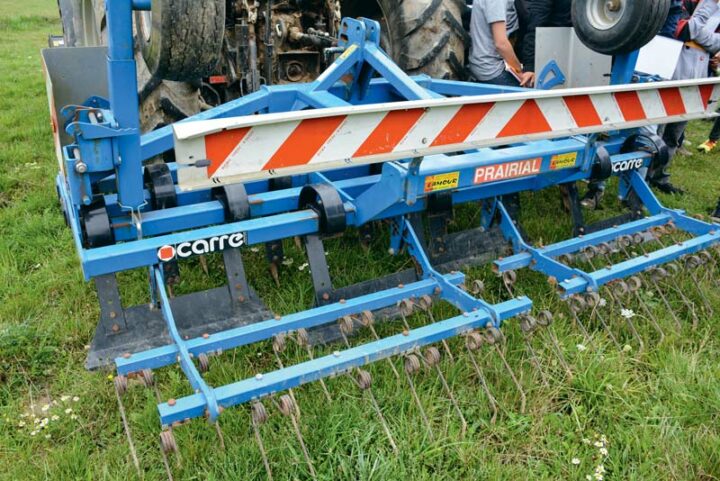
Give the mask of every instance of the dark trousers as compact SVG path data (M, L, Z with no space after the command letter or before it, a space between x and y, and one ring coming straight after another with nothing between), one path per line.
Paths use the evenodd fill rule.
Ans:
M648 174L648 178L652 184L668 184L670 181L670 174L669 170L673 158L678 150L682 145L684 134L689 122L679 122L665 125L662 134L663 140L668 148L668 161L663 165L653 165Z
M495 85L504 86L518 87L521 85L516 78L510 72L504 71L503 73L493 79L485 81L477 81L480 83L491 84Z
M709 140L717 142L718 141L720 141L720 117L717 117L714 122L713 127L711 131L709 136Z

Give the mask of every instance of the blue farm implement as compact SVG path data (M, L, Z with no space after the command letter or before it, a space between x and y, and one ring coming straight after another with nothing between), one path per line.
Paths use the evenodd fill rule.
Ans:
M617 305L625 296L636 296L662 338L662 328L638 293L648 281L670 308L661 286L679 271L717 265L712 249L720 243L720 227L661 206L644 179L644 171L661 164L668 151L649 126L712 116L720 96L719 79L631 84L634 55L615 58L612 86L540 91L408 76L381 50L379 23L365 19L343 19L332 65L312 83L272 86L145 135L140 130L131 18L133 9L149 8L143 2L107 1L108 48L69 48L44 51L60 165L57 188L66 222L71 227L85 278L94 280L100 303L100 320L86 364L91 369L114 363L119 396L134 377L152 386L154 370L178 363L194 393L158 404L164 452L177 450L172 429L193 418L207 418L216 425L224 409L249 403L258 442L264 454L259 427L267 418L270 402L291 419L311 474L314 465L299 428L300 412L292 389L312 381L321 381L330 376L349 373L367 395L393 448L398 449L371 388L372 378L364 366L387 358L400 383L392 358L402 356L404 375L414 395L413 374L425 367L436 371L463 426L465 419L439 366L441 348L451 358L448 339L462 335L471 353L485 345L503 357L503 325L515 318L526 335L551 324L553 315L544 310L532 316L533 301L514 293L517 270L528 267L547 276L586 335L579 313L589 308L602 320L605 295ZM264 245L273 277L279 284L284 240L296 238L306 248L315 294L315 308L280 316L271 312L250 284L242 258L252 246ZM381 225L389 227L390 255L407 255L415 267L355 285L334 289L325 255L325 240L355 228L365 240ZM515 194L562 185L575 226L574 238L553 245L532 246L518 223ZM279 367L224 386L211 386L203 377L214 354L271 340ZM619 177L619 192L630 213L592 226L584 225L575 183L604 180ZM226 286L175 296L171 287L179 282L181 264L194 256L206 270L205 255L222 254ZM123 308L116 273L134 269L148 270L150 304ZM468 282L461 269L490 261L511 296L498 304L483 300L483 282ZM470 204L479 211L480 223L471 230L447 233L455 205ZM279 357L291 339L308 351L306 361L285 366ZM374 327L377 318L402 319L401 333L382 337ZM700 310L712 309L704 295L697 304L681 291L677 293L695 323ZM107 75L89 86L86 71L104 63ZM329 342L343 346L329 355L314 356L314 345ZM433 304L451 305L456 313L445 319L434 319ZM572 375L551 329L546 334L568 375ZM352 345L350 335L359 329L372 334L371 341ZM432 322L411 328L408 317L421 311ZM523 410L526 397L510 365L501 359L521 393ZM418 400L418 407L430 437L433 429ZM492 406L496 403L483 381L482 385ZM473 366L483 380L481 368L473 357Z

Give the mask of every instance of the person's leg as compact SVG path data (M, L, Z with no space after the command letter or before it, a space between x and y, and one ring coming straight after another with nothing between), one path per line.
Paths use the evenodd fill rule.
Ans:
M673 186L670 181L670 174L669 170L673 158L681 145L681 140L688 124L687 122L681 122L666 125L663 135L663 139L668 148L668 162L664 165L653 165L648 174L651 185L666 193L683 193L682 189Z
M505 71L495 78L485 81L480 81L480 83L493 84L493 85L504 86L519 87L520 85L517 79L509 72Z
M714 150L717 146L720 139L720 117L717 117L714 122L713 127L710 133L709 138L705 142L698 146L698 150L705 153L708 153Z

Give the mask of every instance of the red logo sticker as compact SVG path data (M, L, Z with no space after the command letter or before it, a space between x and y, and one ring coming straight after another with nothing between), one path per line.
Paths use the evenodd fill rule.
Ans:
M157 254L159 259L164 262L167 262L175 258L176 254L176 251L174 247L169 245L165 245L159 249Z

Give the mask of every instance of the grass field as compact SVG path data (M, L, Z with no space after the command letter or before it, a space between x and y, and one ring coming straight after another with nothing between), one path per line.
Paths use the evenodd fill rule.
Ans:
M601 327L583 317L591 329L591 341L585 340L542 276L521 271L517 291L561 316L554 328L574 375L570 380L542 335L532 341L549 379L544 386L531 364L515 321L507 327L507 356L528 396L527 413L520 413L520 397L498 359L487 350L477 358L501 407L496 424L460 338L449 342L457 360L440 364L470 425L465 436L437 377L429 372L416 377L417 390L433 426L436 440L430 440L404 380L398 382L385 362L372 367L374 391L400 449L395 455L367 401L347 377L327 380L334 401L327 402L318 383L295 390L302 412L300 424L320 480L530 479L720 480L720 325L720 302L715 271L696 282L687 272L672 281L700 306L698 287L711 299L716 315L700 312L700 323L694 331L676 293L668 298L685 323L680 330L649 288L641 291L667 337L662 341L637 302L607 306L605 314L623 349L618 349ZM97 300L91 286L83 281L70 235L58 209L53 183L57 168L49 124L39 52L50 33L60 33L54 0L0 1L0 480L42 479L65 480L136 479L109 374L85 371L82 364L98 318ZM250 425L247 407L227 411L220 420L227 449L221 450L214 429L200 420L176 430L181 456L172 468L176 479L264 479L265 473ZM275 313L290 313L311 305L312 290L302 254L288 243L291 265L282 267L282 289L274 288L259 253L249 252L248 265L251 281ZM383 237L366 253L351 235L329 243L329 262L338 285L354 282L409 265L405 258L387 259ZM675 181L690 191L684 198L661 197L668 205L704 215L720 193L717 154L679 158L674 168ZM166 479L157 444L158 424L154 392L134 386L124 399L145 479ZM272 414L261 433L277 480L310 478L290 423L266 403ZM569 222L560 213L556 189L534 195L523 214L523 224L534 239L548 243L569 233ZM243 349L213 359L208 381L216 386L274 368L275 362L269 343L259 350ZM190 393L178 368L167 368L156 373L162 399ZM209 278L197 267L185 276L179 292L218 283L222 277L214 258ZM123 275L124 295L128 304L144 302L144 272ZM488 283L487 299L496 303L507 296L487 268L469 270L469 279L482 278ZM635 322L647 348L642 352L620 316L620 307L636 311ZM457 228L477 222L477 211L463 208ZM696 145L709 129L708 123L693 124L690 138ZM442 304L433 311L438 320L452 314L452 310ZM291 347L286 363L307 358ZM603 216L614 212L616 202L608 195ZM378 326L384 334L399 331L396 323ZM417 314L409 321L417 326L428 320Z

